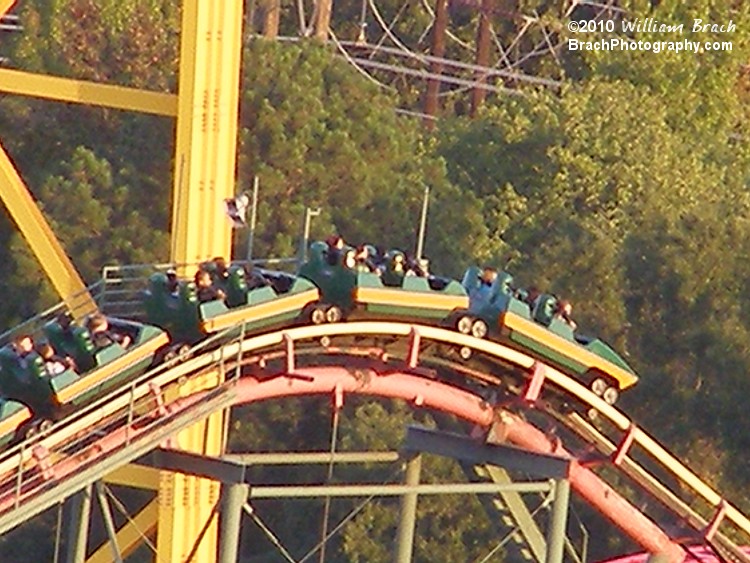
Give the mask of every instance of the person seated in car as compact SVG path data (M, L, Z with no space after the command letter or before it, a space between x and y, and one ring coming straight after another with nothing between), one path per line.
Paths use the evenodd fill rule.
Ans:
M472 290L470 297L481 300L485 300L489 298L491 294L491 287L497 278L498 274L497 270L493 267L489 266L484 266L478 276L479 285Z
M373 273L377 271L377 267L372 259L371 254L370 256L371 249L370 245L359 245L356 250L355 256L356 264L356 268L358 272L366 272Z
M214 274L216 281L220 284L224 284L229 280L230 275L225 259L222 257L216 257L212 259L214 267Z
M124 348L129 347L132 342L130 336L122 334L116 331L110 330L108 320L103 314L97 313L88 319L87 327L91 335L91 339L96 350L100 350L114 344L118 344Z
M334 266L338 264L341 256L342 251L345 247L345 243L342 237L338 234L334 234L325 241L328 246L326 254L326 261L330 266Z
M180 290L178 278L175 269L169 269L166 273L167 283L166 288L170 296L175 298L179 297L179 290Z
M213 286L211 275L207 272L201 270L196 273L195 280L198 301L201 303L217 300L221 300L225 299L226 295L224 291Z
M243 266L247 288L249 290L251 290L270 285L270 283L255 267L251 262Z
M526 291L525 301L529 306L532 312L533 312L537 299L540 297L541 293L536 286L532 286Z
M45 370L48 376L56 376L68 369L75 369L75 362L69 357L58 356L51 345L45 342L37 345L36 350L43 360L44 362Z
M573 321L571 317L572 313L572 304L568 301L564 300L560 300L557 304L555 313L553 318L557 318L568 324L574 332L577 328L577 324Z
M410 276L427 277L427 273L416 258L414 258L407 254L404 256L405 270L405 275Z
M27 369L29 365L29 357L34 351L34 345L32 337L27 334L22 334L16 337L15 337L10 347L14 353L19 366L22 369Z

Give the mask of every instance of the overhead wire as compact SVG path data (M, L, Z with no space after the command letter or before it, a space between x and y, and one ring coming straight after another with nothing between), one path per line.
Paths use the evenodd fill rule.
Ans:
M243 506L243 510L251 517L256 524L266 535L271 542L280 552L289 563L298 563L291 555L278 538L264 522L258 516L250 503L245 503Z
M446 29L446 35L455 42L462 47L468 50L472 50L473 52L473 47L468 43L462 40L457 36L450 31L451 30ZM421 4L432 18L434 23L435 13L431 6L429 6L427 0L421 0Z
M333 31L329 29L329 34L333 42L341 54L348 63L355 67L355 69L373 83L386 90L395 91L397 90L393 87L385 84L379 81L366 71L356 62L357 60L351 57L348 52L344 49L342 44L338 39Z
M422 61L422 56L415 53L411 50L397 37L391 31L386 24L373 0L368 0L368 2L374 17L378 22L391 41L411 57Z

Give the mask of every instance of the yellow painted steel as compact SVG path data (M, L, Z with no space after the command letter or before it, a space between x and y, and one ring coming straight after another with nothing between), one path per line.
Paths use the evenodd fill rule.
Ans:
M231 257L231 226L224 215L223 200L234 196L243 12L243 0L184 0L182 18L171 246L171 261L180 264L192 264L216 256ZM216 561L217 548L219 483L205 479L162 471L160 483L157 546L160 560L177 563L190 560L204 562ZM177 446L185 450L214 456L223 454L226 421L223 413L217 413L176 436ZM224 373L212 372L196 380L192 379L182 386L181 393L188 394L220 384ZM183 270L181 274L190 275L192 271Z
M120 467L105 477L105 483L147 490L158 490L160 481L160 471L157 469L133 463Z
M184 0L183 6L182 29L173 205L171 260L179 264L192 264L216 256L231 256L231 225L224 215L223 200L234 196L236 157L243 4L242 0Z
M13 5L15 2L15 0L0 0L0 17L1 17L6 14Z
M117 532L116 539L122 556L125 558L129 556L141 542L145 536L152 534L156 526L156 520L158 512L158 500L153 500ZM110 563L112 560L112 549L108 540L86 560L86 563ZM161 562L161 558L157 556L156 560Z
M160 477L158 499L159 503L158 518L157 548L160 561L179 563L190 561L205 563L215 560L217 552L218 510L220 487L219 482L193 476L162 471ZM226 422L224 412L218 412L182 432L172 440L171 447L205 455L218 456L224 454L224 426ZM215 369L181 382L178 389L179 396L187 396L205 389L210 389L224 381L222 370Z
M177 113L177 96L173 94L155 92L120 86L100 84L88 81L49 76L9 69L0 69L0 92L30 96L58 101L79 103L174 117Z
M315 288L292 295L280 298L275 300L257 304L251 307L245 307L233 310L229 310L225 313L214 318L208 319L201 323L202 329L208 333L217 332L234 326L238 326L245 322L249 323L298 310L303 309L307 304L319 300L319 289Z
M41 212L4 149L0 145L0 197L28 243L38 258L43 268L73 314L77 318L97 310L97 306L88 292L84 283Z

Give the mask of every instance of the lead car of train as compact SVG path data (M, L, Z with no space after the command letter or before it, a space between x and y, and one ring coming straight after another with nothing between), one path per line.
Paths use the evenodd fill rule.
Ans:
M224 298L200 303L195 283L164 273L152 274L142 300L148 322L109 318L110 329L127 336L131 343L126 349L116 343L95 350L89 331L81 325L64 326L57 320L49 321L34 338L47 340L58 352L73 359L76 367L53 376L47 374L43 361L34 351L20 361L9 344L0 349L0 421L0 446L8 443L22 429L31 428L41 418L54 420L137 377L178 348L233 327L243 326L248 335L300 323L318 324L358 319L414 321L448 327L465 334L499 341L548 363L582 380L607 402L614 403L620 392L634 385L639 378L626 362L602 340L581 336L555 315L556 297L548 294L539 295L531 305L519 297L510 275L502 271L485 291L478 291L480 270L469 267L461 282L436 276L408 275L403 253L391 250L376 272L358 265L353 248L334 249L322 241L310 245L310 258L300 267L296 275L235 265L225 269L209 262L202 266L212 277L213 285L224 292Z

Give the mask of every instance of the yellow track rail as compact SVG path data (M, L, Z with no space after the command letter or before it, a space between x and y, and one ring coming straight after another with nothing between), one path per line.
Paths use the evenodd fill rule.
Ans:
M150 382L164 386L184 376L197 373L220 361L231 363L247 354L272 347L279 347L289 341L315 340L324 337L383 335L409 337L415 330L422 339L457 346L467 346L477 353L482 353L531 372L535 362L533 358L497 343L481 340L452 331L436 327L386 322L354 322L328 325L298 327L253 337L239 343L235 342L213 351L206 353L154 375ZM635 426L627 416L606 403L576 380L550 367L545 367L546 384L594 408L618 430L629 433L632 439L632 447L637 445L653 461L657 462L694 496L691 500L700 500L716 511L723 508L725 521L734 524L750 541L750 520L646 433ZM619 466L648 491L654 494L677 514L685 516L696 527L706 520L698 515L655 477L628 455L624 455ZM84 416L44 439L41 443L49 449L91 426L109 414L126 407L131 396L125 394L109 402L98 406ZM570 426L605 453L610 454L616 449L612 441L578 417ZM0 458L0 475L12 474L19 465L29 463L31 456L29 451L15 449ZM142 385L136 391L136 398L148 394L148 385Z

